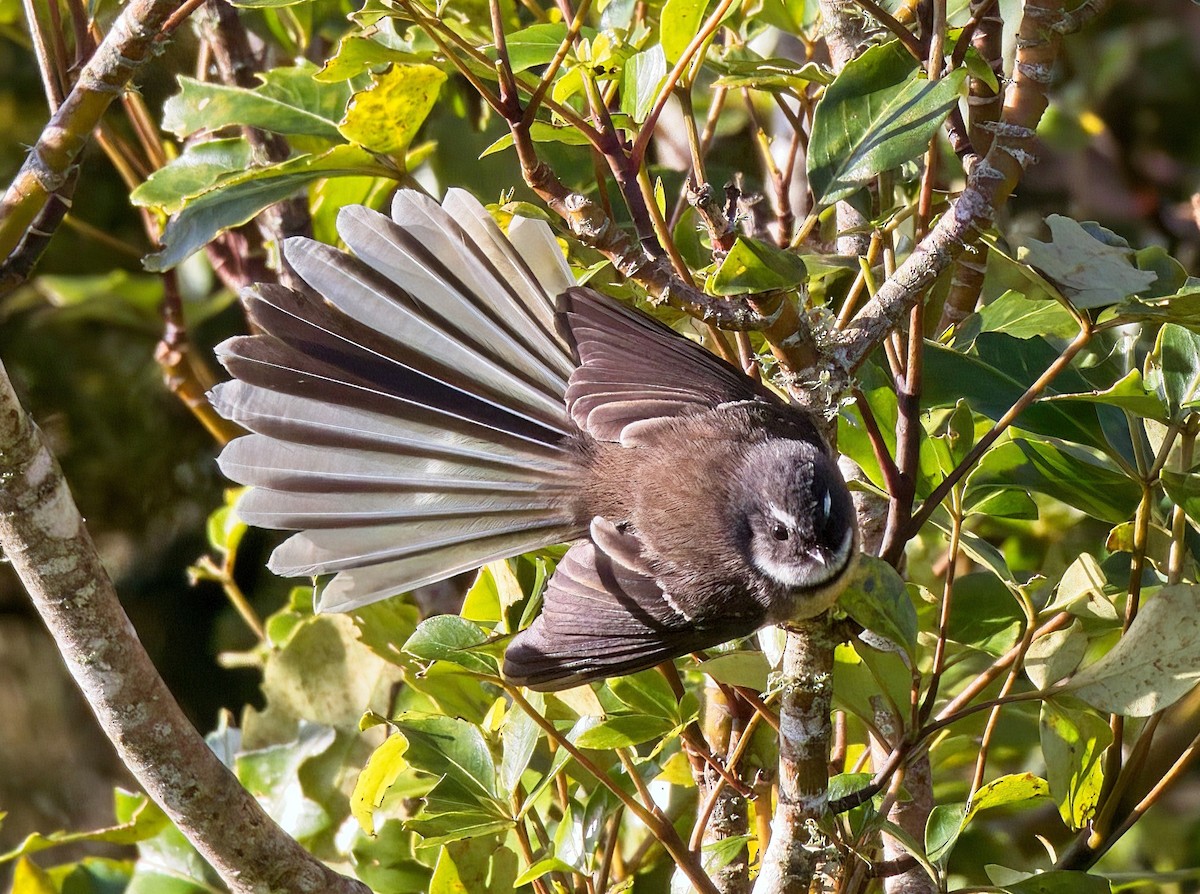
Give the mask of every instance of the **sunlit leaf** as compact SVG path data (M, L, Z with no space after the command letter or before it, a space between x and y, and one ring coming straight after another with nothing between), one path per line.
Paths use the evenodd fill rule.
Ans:
M250 170L228 177L206 192L189 200L181 212L170 220L162 236L163 250L146 258L144 262L147 269L157 271L170 269L201 248L226 229L246 223L265 208L290 196L301 188L320 178L335 176L374 176L394 178L398 172L384 166L361 148L342 145L316 156L310 155L300 156L279 164Z
M848 587L839 598L838 606L866 629L889 640L904 650L911 660L916 656L918 623L915 609L910 598L904 581L891 565L872 556L862 555Z
M424 661L446 661L480 673L498 675L498 664L494 656L474 649L487 641L488 635L478 624L456 615L437 615L422 622L402 647L405 652Z
M244 171L252 162L252 153L248 143L242 137L198 142L188 145L180 156L154 172L130 194L130 200L134 205L155 208L169 214L177 213L183 206L185 200L210 189L227 174Z
M710 0L666 0L662 7L660 26L661 45L667 61L671 63L678 61L689 44L696 36Z
M760 692L766 688L771 666L763 653L755 650L738 650L710 658L701 663L700 669L718 681L731 685L744 686Z
M1138 416L1166 422L1171 417L1167 406L1161 395L1149 390L1143 380L1141 370L1135 369L1107 389L1077 394L1053 396L1047 400L1062 401L1080 401L1104 404L1117 407Z
M1094 816L1103 783L1103 753L1112 741L1112 733L1106 718L1085 706L1073 704L1071 699L1055 698L1043 702L1040 720L1041 747L1046 761L1048 781L1063 820L1072 829L1083 829Z
M627 114L637 123L643 122L653 106L659 92L659 88L667 74L667 61L661 43L651 47L630 57L624 67L620 102L622 111Z
M738 238L706 285L706 290L715 295L728 295L790 289L805 281L807 274L804 262L798 255L763 242L742 237Z
M1050 790L1047 781L1028 773L1003 776L981 787L974 795L968 804L938 804L931 813L926 828L926 847L929 858L935 862L945 862L963 830L976 815L982 811L999 807L1025 804L1049 797Z
M393 65L384 73L372 76L372 85L354 94L343 118L338 125L338 131L346 139L371 151L400 159L436 102L446 75L440 68L424 64Z
M1200 679L1200 585L1178 584L1163 588L1143 605L1127 631L1107 654L1081 671L1060 688L1101 710L1127 716L1144 717L1168 707L1193 688Z
M801 64L784 59L768 58L755 58L745 59L728 57L713 63L713 68L721 73L713 85L732 89L751 88L770 91L790 92L802 89L813 83L825 85L832 82L833 76L826 68L813 61Z
M925 77L916 60L896 40L871 48L846 64L816 107L808 156L808 174L818 207L826 207L851 195L876 175L919 157L947 114L956 106L965 84L967 72L962 67L933 82Z
M1045 219L1051 231L1051 242L1028 239L1018 253L1019 259L1037 268L1053 282L1076 308L1087 309L1114 304L1124 298L1142 291L1155 282L1158 274L1136 268L1133 262L1133 253L1126 244L1124 248L1103 241L1072 219L1054 213Z
M514 72L520 72L536 66L550 64L568 34L568 25L564 22L534 24L506 35L505 41L510 64ZM580 30L581 38L589 40L594 39L597 33L593 28L585 27Z
M1047 337L1069 338L1077 334L1079 326L1076 320L1059 302L1048 300L1033 300L1017 291L1009 290L984 306L978 312L983 330L1001 332L1016 338Z
M565 145L588 145L589 141L586 135L573 126L558 126L538 121L531 124L529 130L530 137L534 142L561 143ZM483 158L501 151L514 145L514 141L511 133L506 133L482 151L479 157Z
M372 754L359 776L352 794L350 804L352 814L368 835L375 835L374 811L380 806L387 791L408 765L403 756L408 746L407 739L400 733L392 733Z
M607 750L635 745L662 737L672 729L672 723L659 717L644 715L619 715L602 721L595 726L582 733L576 743L579 747L598 750Z
M1147 358L1145 372L1147 384L1152 384L1169 410L1171 419L1179 419L1184 410L1194 408L1198 405L1197 392L1200 387L1200 334L1189 328L1168 322L1160 330L1153 350Z
M216 130L233 125L256 127L281 134L312 136L340 142L337 127L351 93L346 83L325 84L315 80L316 66L306 62L290 68L282 67L269 70L259 76L263 83L256 88L248 89L179 77L180 92L169 98L163 108L163 128L182 138L202 130Z
M616 678L608 682L608 688L616 698L635 712L679 722L679 705L675 694L665 678L656 670L648 670L633 675Z

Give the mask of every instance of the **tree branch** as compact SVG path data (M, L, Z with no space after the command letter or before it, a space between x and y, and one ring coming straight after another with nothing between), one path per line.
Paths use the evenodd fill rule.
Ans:
M329 869L282 831L220 761L190 724L155 670L121 606L57 464L18 401L5 371L0 365L0 545L59 647L69 670L128 769L236 894L319 892L364 894L366 887Z
M7 259L17 247L53 194L59 191L68 180L87 139L105 111L146 58L158 51L169 32L163 26L179 6L175 0L132 0L121 12L104 40L81 71L73 89L51 118L0 202L0 258Z

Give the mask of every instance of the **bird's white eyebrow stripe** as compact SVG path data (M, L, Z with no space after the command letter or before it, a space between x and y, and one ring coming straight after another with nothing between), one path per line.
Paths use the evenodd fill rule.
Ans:
M791 528L799 528L799 523L796 517L791 513L772 504L768 506L769 511L774 518Z

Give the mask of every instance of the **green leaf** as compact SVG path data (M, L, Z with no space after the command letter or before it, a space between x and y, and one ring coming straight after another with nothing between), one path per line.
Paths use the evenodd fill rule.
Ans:
M642 123L651 110L658 95L660 87L667 74L667 63L663 48L659 43L630 57L624 65L620 104L621 110L628 115L637 123Z
M597 750L609 750L636 745L665 736L673 728L674 724L659 717L643 715L619 715L602 721L581 734L575 744L582 748Z
M1166 404L1172 420L1182 419L1184 410L1193 409L1200 403L1197 399L1197 391L1200 387L1200 335L1191 329L1172 323L1167 323L1160 330L1153 350L1146 360L1146 382L1154 386L1158 395Z
M252 162L252 152L247 142L242 137L193 143L187 146L179 157L155 171L131 193L130 200L135 206L155 208L167 214L177 213L183 206L186 199L209 190L226 175L246 170Z
M904 581L891 565L877 558L865 554L859 557L858 566L849 585L839 598L838 606L867 630L884 637L903 649L911 661L916 658L918 623L916 612Z
M507 34L505 40L509 61L513 71L518 73L533 67L548 64L552 61L568 33L568 25L564 22L535 24ZM598 33L592 28L585 27L580 30L580 36L587 40L593 40Z
M392 733L372 754L359 776L351 796L350 805L351 812L363 830L369 835L375 835L374 812L381 805L386 792L408 766L404 754L408 746L408 740L400 733Z
M473 648L487 643L488 635L480 626L464 618L454 615L438 615L423 621L402 648L405 652L424 661L446 661L475 672L499 676L499 666L494 656Z
M1000 333L982 333L975 341L975 353L966 354L926 341L924 404L931 407L955 405L959 399L966 399L972 410L995 421L1002 418L1044 371L1057 359L1059 352L1041 338L1019 339ZM1088 405L1046 401L1044 397L1020 414L1014 424L1027 431L1102 448L1107 445L1094 408ZM1074 371L1066 370L1043 392L1046 397L1056 394L1088 392L1092 386Z
M15 866L10 890L10 894L60 894L58 887L49 874L26 857L21 857Z
M502 756L500 770L501 791L514 791L534 754L542 730L520 706L514 705L507 712L500 729ZM544 712L544 697L541 693L530 691L526 699L535 711Z
M967 71L961 68L934 82L925 78L917 62L896 40L870 49L847 63L816 106L808 157L808 176L819 209L848 197L881 172L891 170L920 156L963 92Z
M337 129L344 138L373 152L401 159L435 104L447 75L439 68L425 64L392 65L384 74L372 75L372 85L354 94Z
M1021 773L1003 776L981 787L972 798L964 822L967 823L981 811L998 807L1022 804L1044 799L1050 796L1050 790L1047 781L1030 773Z
M1088 553L1082 553L1065 571L1057 586L1054 599L1044 608L1047 613L1066 610L1077 616L1116 622L1120 615L1111 598L1104 594L1107 583L1104 572L1096 558Z
M797 254L757 240L739 237L706 285L706 289L713 295L734 295L755 292L792 289L806 280L807 274L804 262Z
M1069 338L1079 333L1079 325L1071 314L1058 301L1040 300L1031 300L1018 291L1009 290L984 306L978 311L982 330L1002 332L1016 338L1046 337Z
M570 874L575 872L575 868L557 858L549 857L535 862L519 875L514 882L515 887L526 885L539 878L551 872L560 872Z
M326 84L315 80L316 68L312 63L304 62L293 67L275 68L259 75L263 85L252 89L231 87L181 76L179 80L181 91L168 99L163 108L163 127L181 139L202 130L216 130L233 125L255 127L281 134L311 136L341 142L336 124L342 117L351 92L347 83Z
M332 818L324 807L305 792L300 773L302 767L311 760L322 755L334 745L337 731L329 727L303 721L295 741L238 754L235 763L238 779L259 801L270 815L292 837L302 841L311 838L331 827Z
M1107 389L1078 394L1051 396L1046 400L1057 401L1076 401L1098 403L1117 407L1142 418L1149 418L1167 423L1170 419L1170 413L1166 404L1161 395L1147 388L1140 370L1134 369Z
M80 832L57 832L46 834L34 833L29 835L16 847L0 855L0 865L52 847L68 844L78 844L86 842L98 842L119 845L130 845L152 838L170 825L170 821L160 808L145 796L118 792L118 805L124 808L117 824L102 829Z
M426 894L509 894L515 890L516 867L517 863L516 856L512 851L496 842L489 846L489 842L464 841L450 844L440 851Z
M148 270L161 272L172 268L203 247L224 230L244 224L264 209L289 197L299 189L318 179L334 176L374 176L396 178L396 170L384 166L362 148L342 145L318 155L299 156L276 165L253 169L228 177L206 192L188 200L183 210L169 221L162 237L163 251L146 257L144 264Z
M662 8L660 28L660 40L667 62L674 63L678 61L699 30L709 0L666 0Z
M925 839L925 850L930 860L935 862L942 862L948 857L964 827L967 808L965 802L956 804L938 804L933 807L926 822Z
M713 85L730 89L750 88L774 92L792 93L813 84L827 85L832 82L833 76L826 68L815 62L801 64L784 59L758 57L743 59L727 58L711 63L714 69L720 73Z
M992 518L1002 518L1028 520L1033 520L1039 517L1038 506L1026 491L1013 489L984 493L968 490L964 505L966 513Z
M931 861L944 863L968 823L981 811L998 807L1029 803L1048 797L1050 790L1046 781L1029 773L1003 776L981 787L967 804L948 804L935 806L928 819L926 829L926 851Z
M1070 505L1091 516L1113 524L1124 522L1130 517L1142 497L1139 485L1108 463L1080 450L1045 442L1017 439L994 448L985 455L970 480L971 487L989 491L1018 488L1045 494Z
M1100 710L1127 716L1146 717L1173 704L1200 681L1200 585L1178 584L1166 587L1145 602L1127 631L1110 651L1060 687Z
M1086 706L1074 704L1072 699L1056 698L1043 702L1039 724L1042 751L1045 758L1050 789L1064 822L1072 829L1079 830L1085 827L1094 817L1103 782L1103 753L1113 740L1107 719Z
M1086 653L1089 640L1078 620L1064 629L1053 631L1032 642L1025 656L1024 669L1031 682L1039 689L1045 689L1074 672Z
M620 677L610 680L608 684L609 691L624 704L637 713L658 717L677 723L680 722L678 702L672 689L664 677L656 670L648 670L629 676Z
M1051 242L1046 243L1030 238L1018 252L1018 259L1035 267L1054 283L1075 307L1085 309L1107 306L1146 289L1156 281L1158 274L1134 267L1134 255L1127 245L1122 248L1100 239L1072 219L1056 214L1045 218L1051 232Z
M704 661L700 665L701 670L719 682L737 686L744 686L760 692L766 689L771 666L766 657L760 650L739 650L726 653Z
M1183 473L1164 469L1160 474L1160 481L1167 495L1173 503L1182 509L1194 526L1200 527L1200 474L1194 473Z
M738 835L718 839L703 845L702 850L704 870L710 875L719 872L739 857L745 857L749 842L758 840L756 835Z
M995 655L1003 654L1014 644L1021 630L1023 615L1007 586L990 573L977 572L956 577L953 584L954 610L951 614L948 634L953 641Z
M419 61L419 57L409 52L388 46L379 39L358 33L351 33L342 37L335 52L326 60L322 68L313 75L316 80L328 83L346 82L369 71L391 64Z
M437 790L448 781L454 783L460 791L479 803L491 804L496 802L496 770L489 747L480 729L475 725L455 718L433 715L405 714L395 720L395 724L410 743L405 757L413 767L435 776L444 777Z
M529 130L531 139L535 142L554 143L560 143L566 145L588 145L589 141L586 135L573 126L556 126L545 122L535 121L530 126ZM483 158L501 151L512 146L514 141L511 133L506 133L483 150L479 157Z
M1082 871L1048 870L1019 881L1007 882L1004 886L1005 890L1014 894L1110 894L1112 888L1108 879Z

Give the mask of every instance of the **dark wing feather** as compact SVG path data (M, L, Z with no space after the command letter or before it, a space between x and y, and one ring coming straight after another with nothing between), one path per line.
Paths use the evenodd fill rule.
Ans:
M753 633L761 625L748 618L712 624L690 620L677 609L653 580L613 561L588 540L570 547L547 586L542 614L508 646L504 662L504 676L514 683L545 691L562 689L588 682L640 671L683 655Z
M567 407L575 424L599 440L620 441L626 427L636 422L704 413L723 403L754 400L781 403L773 393L721 359L647 315L592 290L572 287L558 297L559 328L580 364L570 378L566 394Z

